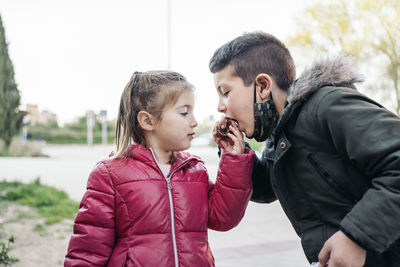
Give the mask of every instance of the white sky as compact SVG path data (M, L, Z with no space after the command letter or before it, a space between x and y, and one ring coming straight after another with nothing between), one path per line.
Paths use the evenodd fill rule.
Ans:
M0 0L0 12L6 32L6 37L9 44L9 53L14 65L15 75L22 97L22 104L38 104L40 110L46 110L56 113L61 124L74 120L76 117L84 115L87 110L93 110L97 113L103 109L107 110L109 119L115 118L121 93L133 72L167 68L167 0L112 0ZM305 4L311 1L301 1L302 5L297 0L204 0L200 1L186 0L172 0L172 54L171 69L183 73L196 88L197 103L195 109L195 114L199 122L210 115L221 116L216 112L217 97L213 83L213 76L208 69L208 62L213 53L218 47L245 32L259 30L271 33L284 41L295 30L294 17L300 16Z

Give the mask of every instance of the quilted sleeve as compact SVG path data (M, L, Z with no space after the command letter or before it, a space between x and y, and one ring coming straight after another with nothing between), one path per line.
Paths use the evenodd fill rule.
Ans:
M251 177L253 165L254 151L247 149L244 154L233 154L227 151L223 151L215 184L210 183L209 190L209 211L208 228L219 231L227 231L238 225L243 217L252 192L252 184Z
M89 177L87 185L87 190L82 199L79 210L74 223L74 231L69 243L67 254L65 259L64 266L105 266L107 263L111 254L115 240L115 192L110 175L104 163L100 162L95 167Z

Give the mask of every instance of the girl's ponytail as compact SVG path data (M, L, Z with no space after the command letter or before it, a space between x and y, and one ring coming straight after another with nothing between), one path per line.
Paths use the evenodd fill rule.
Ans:
M137 124L138 126L137 118L138 108L135 104L135 94L137 94L139 87L140 72L135 71L130 80L126 86L123 92L121 97L117 121L116 130L116 143L117 151L114 157L116 158L121 157L127 157L129 152L128 149L134 138L138 144L143 142L142 133L138 133Z

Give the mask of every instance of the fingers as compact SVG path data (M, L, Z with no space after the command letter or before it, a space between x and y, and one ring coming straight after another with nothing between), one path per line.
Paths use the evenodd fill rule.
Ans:
M217 121L212 131L213 138L217 145L230 152L237 153L237 154L242 153L244 152L245 148L243 138L243 134L239 131L237 123L232 123L229 127L229 132L228 130L225 136L224 136L218 133L222 130L220 129L225 129L226 125L225 123L220 123L223 121L222 120L218 122Z
M225 142L222 138L221 139L217 133L216 127L216 125L213 129L212 135L215 143L220 147L225 149L227 145L228 145L226 141Z
M239 154L244 152L245 148L243 139L243 135L238 129L235 125L235 127L231 125L229 128L229 130L233 133L228 133L228 137L232 140L233 144L233 147L231 152Z
M215 136L217 132L218 122L214 125L212 132L212 135Z
M235 137L236 137L241 141L243 141L243 135L239 130L235 124L235 126L231 125L230 124L229 130L231 130Z
M330 254L331 250L329 246L325 243L318 256L319 264L320 267L323 267L327 265L327 262L330 256Z
M222 139L219 137L218 136L217 131L219 122L216 122L213 128L212 133L213 138L215 142L218 146L222 147L221 142Z

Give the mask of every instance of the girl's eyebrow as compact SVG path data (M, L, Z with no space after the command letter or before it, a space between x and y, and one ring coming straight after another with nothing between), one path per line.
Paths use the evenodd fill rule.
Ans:
M180 106L175 109L184 108L191 108L191 105L187 104Z

